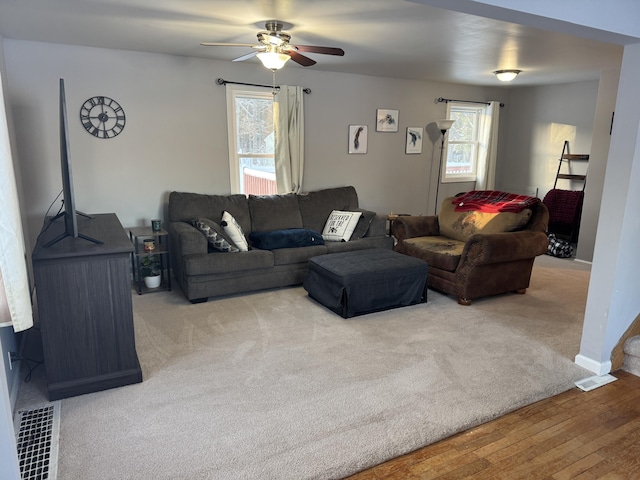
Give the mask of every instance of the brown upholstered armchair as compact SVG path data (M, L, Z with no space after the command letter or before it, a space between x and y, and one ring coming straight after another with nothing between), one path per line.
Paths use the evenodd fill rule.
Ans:
M470 305L473 300L487 296L511 292L524 293L528 287L535 257L546 253L548 248L547 229L549 214L547 207L539 201L518 213L504 212L490 214L475 211L455 212L452 204L453 196L444 200L438 216L401 216L392 222L391 230L398 242L394 248L398 252L422 259L429 264L428 287L456 296L460 305Z

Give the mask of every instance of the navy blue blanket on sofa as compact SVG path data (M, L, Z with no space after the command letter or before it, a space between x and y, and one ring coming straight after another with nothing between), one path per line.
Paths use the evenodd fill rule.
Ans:
M271 250L285 248L292 248L319 245L323 245L324 241L321 234L313 230L300 228L292 228L294 229L277 230L262 232L252 232L249 237L252 247L264 250Z

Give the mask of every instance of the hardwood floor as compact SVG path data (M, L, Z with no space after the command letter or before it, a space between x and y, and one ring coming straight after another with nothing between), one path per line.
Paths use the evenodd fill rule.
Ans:
M559 395L520 409L500 418L349 477L350 480L394 479L540 479L544 480L585 479L640 479L640 378L623 371L618 371L613 374L618 380L587 393L576 388Z

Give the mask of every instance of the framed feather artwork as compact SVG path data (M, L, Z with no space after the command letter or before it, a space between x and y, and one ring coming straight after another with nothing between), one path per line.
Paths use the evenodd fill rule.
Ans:
M405 154L418 154L422 153L422 141L424 134L424 127L407 127L406 132L406 141Z
M348 153L351 154L367 154L367 125L349 125L349 129L348 140L349 138Z
M399 110L381 109L377 109L376 118L376 131L383 132L398 132L398 124Z

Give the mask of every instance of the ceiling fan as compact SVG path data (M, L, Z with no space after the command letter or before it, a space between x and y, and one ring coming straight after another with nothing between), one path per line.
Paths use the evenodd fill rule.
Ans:
M289 59L305 67L315 65L316 61L298 52L304 52L343 56L345 51L340 48L320 46L302 45L296 45L289 43L292 37L287 33L282 31L283 24L274 20L265 22L265 31L260 31L257 35L259 44L239 43L218 43L204 42L200 45L207 46L221 46L250 47L255 50L232 60L235 61L243 61L253 57L257 56L266 68L273 70L281 69Z

